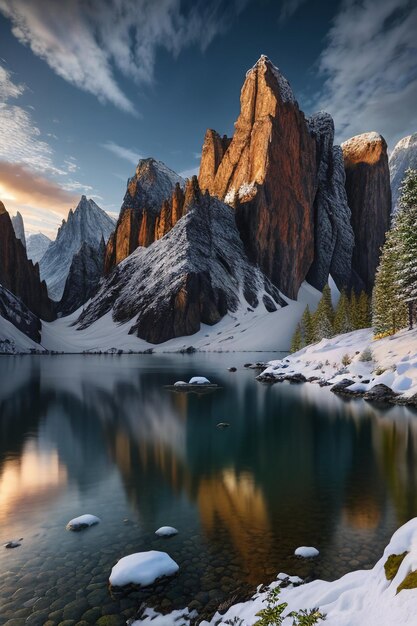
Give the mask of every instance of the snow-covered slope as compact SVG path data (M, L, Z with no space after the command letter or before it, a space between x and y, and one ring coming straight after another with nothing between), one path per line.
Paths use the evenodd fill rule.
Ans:
M356 393L365 393L377 385L384 384L403 398L413 398L417 392L417 328L412 331L404 330L390 337L374 340L372 329L365 329L337 336L330 339L324 339L318 343L307 347L279 361L272 361L259 378L273 376L279 379L283 376L301 372L307 379L313 377L335 383L347 378L355 384L347 389Z
M14 231L17 238L20 239L25 248L26 248L26 242L24 224L22 216L19 210L15 216L11 216L11 219Z
M0 317L1 317L10 322L18 329L34 341L39 342L41 338L41 322L39 318L31 312L28 308L20 299L15 296L7 289L0 285Z
M43 352L44 350L42 346L26 335L7 319L0 314L0 354L16 354L29 353L32 351Z
M417 169L417 133L414 134L401 139L396 145L390 157L389 161L392 195L392 203L393 211L396 211L399 195L399 190L406 171L409 168Z
M70 210L67 221L64 220L58 231L56 239L48 248L40 262L40 271L41 279L45 281L48 287L49 296L54 300L61 300L65 284L74 254L76 254L84 242L98 248L102 237L107 241L115 226L115 221L92 200L83 195L75 211Z
M371 570L361 570L352 572L333 582L317 580L297 587L289 586L281 590L279 601L289 603L285 615L292 611L317 608L327 616L322 626L417 626L417 574L414 574L414 584L408 575L417 570L417 518L414 518L399 529L393 536L382 557ZM201 626L215 625L238 624L242 626L251 626L259 620L257 613L266 607L265 602L268 591L256 594L251 600L232 606L223 616L217 613L210 622L202 621ZM404 555L397 570L393 567L391 580L387 579L384 566L391 555ZM283 626L290 626L295 622L289 617L283 621ZM270 589L280 586L282 582L278 580L270 585ZM400 588L404 581L406 586L411 584L412 588Z
M42 233L37 233L28 236L26 241L27 255L29 259L33 261L33 263L39 262L45 253L47 249L51 243L51 239Z

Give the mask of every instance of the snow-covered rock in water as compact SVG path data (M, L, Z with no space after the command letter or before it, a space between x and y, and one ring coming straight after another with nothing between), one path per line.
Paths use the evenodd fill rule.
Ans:
M248 261L237 229L233 210L218 199L201 193L196 177L186 184L183 211L184 215L166 235L146 248L140 246L126 259L117 265L107 279L101 282L99 291L80 316L77 327L84 330L111 310L114 322L131 324L129 332L151 343L161 343L175 337L190 335L197 332L202 324L214 325L228 313L260 307L264 311L275 311L287 304L278 291L262 273Z
M354 236L352 227L350 223L351 212L348 206L345 185L345 173L342 150L339 146L333 146L334 134L334 123L332 118L327 112L318 112L307 120L310 129L316 140L317 149L316 154L318 169L318 187L313 206L315 235L314 250L314 259L307 276L307 281L321 292L328 279L330 273L339 289L351 287L351 273L352 255L354 244Z
M39 318L31 312L25 304L8 290L0 285L0 316L12 323L16 328L36 342L39 343L41 339L41 322Z
M119 587L123 587L131 584L141 586L147 586L151 585L160 578L172 576L178 572L179 568L178 564L166 553L154 550L146 552L142 552L129 555L120 559L112 569L109 581L112 586Z
M128 179L127 188L115 230L107 245L105 264L106 275L120 262L127 257L139 246L147 247L168 232L182 216L183 194L184 180L163 163L152 158L139 160L134 176Z
M184 381L176 381L174 384L174 386L183 386L189 384Z
M155 534L160 537L169 537L178 534L178 530L176 528L169 526L163 526L157 530L156 529Z
M91 298L94 296L98 289L99 283L103 273L104 265L105 249L106 249L103 237L97 247L84 242L78 252L74 255L66 281L63 295L57 309L61 315L68 315L75 311Z
M73 258L84 242L98 249L102 237L106 242L115 227L115 221L92 200L83 195L75 211L71 209L68 215L67 221L63 220L62 224L58 231L56 239L50 245L40 261L40 276L47 284L50 297L57 302L61 299Z
M27 253L28 259L32 260L33 263L39 263L51 243L51 239L42 233L37 233L28 236L26 242Z
M139 620L132 622L131 626L188 626L197 616L197 612L184 609L175 610L167 614L163 614L150 607L146 607Z
M320 612L326 615L324 626L416 626L417 586L417 518L414 518L395 532L382 557L371 570L354 571L332 582L317 580L301 586L282 588L279 600L288 604L285 615L293 611L307 610L318 607ZM236 622L242 626L253 626L259 619L257 613L265 607L268 591L255 594L251 600L234 605L223 615L216 613L210 622L202 621L201 626L215 625L222 626ZM291 626L293 620L289 618L282 623L286 626ZM269 589L279 586L281 582L273 582Z
M417 169L417 133L403 138L397 143L389 158L389 165L391 182L392 200L392 205L393 211L397 211L400 189L405 173L408 168Z
M190 385L197 384L210 384L210 382L207 378L200 376L194 376L196 377L192 377L189 382Z
M314 547L304 546L300 546L302 547L299 547L294 551L294 555L297 556L304 558L313 558L318 556L319 555L319 551Z
M12 224L16 236L22 243L25 248L27 247L26 241L24 225L23 219L21 213L18 211L16 215L11 217Z
M66 527L69 530L78 531L100 523L101 519L96 516L89 514L84 514L69 521Z

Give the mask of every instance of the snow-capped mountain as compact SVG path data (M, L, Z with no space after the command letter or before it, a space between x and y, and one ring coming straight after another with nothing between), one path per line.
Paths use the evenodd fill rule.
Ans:
M84 241L94 247L98 248L102 238L107 241L115 226L115 221L92 200L83 195L75 211L70 210L67 220L63 220L62 224L58 231L55 241L51 243L40 262L40 271L41 277L47 284L50 297L57 302L61 299L73 257L77 253Z
M51 243L51 239L42 233L36 233L28 236L26 241L27 255L30 260L35 263L39 262L45 253L47 249Z
M195 176L186 186L184 199L183 216L167 234L148 247L139 247L126 259L119 263L107 279L102 282L98 293L79 318L78 328L85 329L111 310L114 322L131 322L130 333L152 343L160 343L175 337L190 335L198 331L202 324L213 325L225 316L227 312L234 312L241 308L260 309L272 312L287 304L278 291L256 266L250 264L246 256L235 221L233 209L217 199L201 193Z
M396 145L390 157L389 161L392 195L392 203L393 211L396 211L399 196L399 192L405 172L409 168L417 169L417 132L400 140Z
M20 214L19 210L15 216L11 216L11 219L14 231L17 238L21 241L25 248L26 248L26 241L24 225L23 219L21 213Z

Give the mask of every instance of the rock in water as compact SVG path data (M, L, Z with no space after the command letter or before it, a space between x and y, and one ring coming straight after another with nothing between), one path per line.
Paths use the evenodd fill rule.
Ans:
M235 222L233 210L221 201L201 193L196 177L187 183L181 211L184 215L166 235L148 247L139 247L127 258L116 266L110 275L101 284L98 292L78 320L77 328L86 328L111 310L114 322L131 322L130 332L151 343L160 343L172 338L193 334L199 330L201 324L214 325L228 312L235 312L241 306L254 308L258 306L276 309L287 304L277 290L259 270L248 262Z
M171 576L177 573L179 569L178 565L166 552L152 551L147 551L129 555L120 559L112 569L109 581L111 586L122 587L129 585L149 586L159 579L165 577Z
M319 555L319 551L314 547L300 546L302 547L299 547L295 550L294 555L297 556L304 558L313 558L318 556Z
M47 236L42 233L36 233L38 234L29 235L27 239L27 255L30 260L34 263L38 263L41 259L45 253L47 249L51 243L51 240Z
M394 211L398 209L398 204L400 189L405 173L408 168L417 169L417 133L414 134L401 139L396 145L390 156L389 162L392 196L392 206Z
M24 225L22 216L20 212L18 211L16 215L11 217L11 219L14 230L16 236L22 243L25 248L26 248L26 241Z
M235 132L231 141L226 138L221 139L214 131L207 131L203 148L199 180L201 187L235 207L237 224L250 261L257 263L261 269L284 294L294 299L313 260L314 250L313 203L317 188L316 142L311 135L303 114L300 110L288 82L266 56L262 55L253 68L248 71L241 93L241 111L235 126Z
M67 221L63 220L62 224L58 231L55 241L51 243L40 262L40 271L42 279L46 281L50 297L57 301L61 299L73 258L84 242L98 248L102 237L107 241L115 226L115 221L92 200L83 195L75 211L69 210Z
M170 537L178 534L178 530L176 528L169 526L165 526L161 527L155 531L155 534L160 537Z
M85 242L84 242L78 252L74 255L66 282L63 295L58 307L58 312L64 315L68 315L77 309L94 296L97 291L103 272L106 246L103 237L97 248Z
M66 527L68 531L69 530L75 531L79 531L94 525L98 524L101 520L96 516L89 514L85 514L80 516L69 521Z
M28 260L25 249L21 241L16 237L10 217L3 203L0 201L0 284L20 300L32 313L41 318L50 321L55 317L54 307L48 296L46 285L40 280L39 271L39 266Z
M375 132L371 132L353 137L342 144L343 153L346 176L346 188L348 203L352 214L351 221L355 238L355 243L352 260L352 268L363 282L369 294L373 287L380 254L380 250L385 240L385 234L390 227L391 215L391 193L386 142L382 136Z
M127 189L120 212L115 231L108 243L105 261L105 274L109 273L113 267L130 255L139 246L148 246L168 232L182 216L182 207L184 202L183 193L184 180L162 163L152 158L140 160L136 169L135 175L128 180Z
M321 292L331 273L339 290L351 287L351 267L354 242L354 234L350 223L351 212L348 206L345 185L345 175L342 151L340 146L333 146L334 134L334 125L332 117L327 112L318 112L307 120L311 131L316 140L317 148L318 187L314 203L314 215L315 249L313 262L307 275L307 281Z

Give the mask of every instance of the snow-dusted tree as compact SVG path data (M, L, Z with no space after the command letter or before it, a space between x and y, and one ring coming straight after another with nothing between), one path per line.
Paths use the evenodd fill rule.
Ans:
M413 326L414 309L417 298L417 170L407 169L401 188L401 193L399 201L399 210L396 216L396 220L394 228L396 245L398 254L397 261L396 275L398 286L398 298L407 304L410 330Z
M334 334L341 334L350 332L354 329L351 321L350 312L350 305L349 300L344 290L342 290L336 309L334 319L333 328Z
M332 304L330 287L326 284L324 287L321 298L316 311L313 316L314 341L319 341L323 338L330 338L333 334L334 309Z
M314 342L314 333L313 320L308 305L305 310L301 319L301 329L303 341L303 345L309 345Z
M358 329L358 299L356 295L356 292L352 289L349 296L349 311L350 319L354 330Z
M362 291L357 301L356 310L355 329L369 328L372 322L371 315L371 304L370 299L366 292Z
M302 348L303 346L301 327L301 326L300 322L297 326L291 341L290 352L292 353L296 352Z

